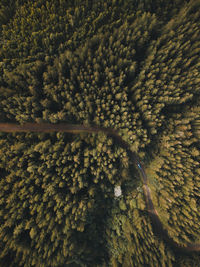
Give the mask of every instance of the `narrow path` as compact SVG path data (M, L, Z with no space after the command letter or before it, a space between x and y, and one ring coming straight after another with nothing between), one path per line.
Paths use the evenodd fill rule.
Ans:
M131 151L127 142L123 140L121 136L119 135L118 131L111 128L107 128L95 126L89 126L69 124L65 123L55 124L49 124L43 123L39 124L35 123L26 123L22 125L11 123L0 123L0 131L3 132L66 132L74 134L78 134L83 132L88 133L96 133L103 132L114 139L119 145L125 149L135 165L139 173L143 183L143 190L145 197L146 206L152 225L154 233L164 240L172 247L176 250L180 252L186 252L184 253L193 252L200 252L200 243L188 243L181 245L175 242L172 237L170 237L166 229L164 229L163 225L160 219L157 211L155 208L152 200L151 191L148 185L148 179L145 170L145 168L139 157L135 152Z

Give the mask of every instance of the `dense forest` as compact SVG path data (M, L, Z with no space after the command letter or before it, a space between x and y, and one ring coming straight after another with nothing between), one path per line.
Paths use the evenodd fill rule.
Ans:
M21 124L28 122L45 123L68 123L109 127L119 131L120 135L143 160L149 180L155 205L163 224L171 236L177 243L200 242L200 60L200 0L96 0L40 0L36 1L20 0L0 0L0 122L9 122ZM200 259L200 253L179 254L160 238L154 234L145 205L141 182L137 171L131 163L126 150L122 148L110 137L102 133L95 134L46 133L8 133L0 132L0 266L26 267L105 266L119 267L134 266L198 266ZM115 189L120 187L123 193L119 196L115 197Z

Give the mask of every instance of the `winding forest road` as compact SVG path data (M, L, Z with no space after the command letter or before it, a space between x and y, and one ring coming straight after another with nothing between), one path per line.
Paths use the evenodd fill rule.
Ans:
M125 149L135 165L139 173L143 183L143 190L145 197L146 206L152 225L154 233L167 242L171 247L180 252L200 252L200 243L193 243L179 244L172 239L169 235L166 229L164 229L163 225L160 219L157 211L155 208L152 200L151 191L148 185L148 179L146 174L144 165L143 164L136 153L130 150L128 143L122 139L117 130L102 127L92 126L77 125L64 123L56 124L52 124L40 123L42 124L34 123L26 123L22 125L11 123L0 123L0 132L64 132L76 134L83 133L83 132L88 133L96 133L103 132L114 139L119 145Z

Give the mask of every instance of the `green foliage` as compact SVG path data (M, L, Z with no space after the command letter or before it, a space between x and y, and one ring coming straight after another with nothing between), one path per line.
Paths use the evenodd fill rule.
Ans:
M199 0L191 1L124 1L60 1L20 1L11 1L0 1L0 111L1 121L10 121L20 123L33 122L93 124L117 129L133 150L145 159L145 164L155 205L159 212L162 222L172 238L180 244L199 240L199 183L200 141L199 55L200 33ZM199 255L190 257L177 255L173 250L153 233L145 206L141 182L136 171L125 150L110 137L103 134L29 133L0 133L0 266L165 266L171 266L177 263L192 262L193 266L199 262ZM114 196L115 185L121 185L122 195L118 200Z

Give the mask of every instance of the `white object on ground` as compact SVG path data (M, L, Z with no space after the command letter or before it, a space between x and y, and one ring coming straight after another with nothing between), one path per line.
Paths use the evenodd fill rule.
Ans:
M117 197L121 196L122 193L121 186L117 185L119 186L115 186L114 190L114 194L116 198Z

